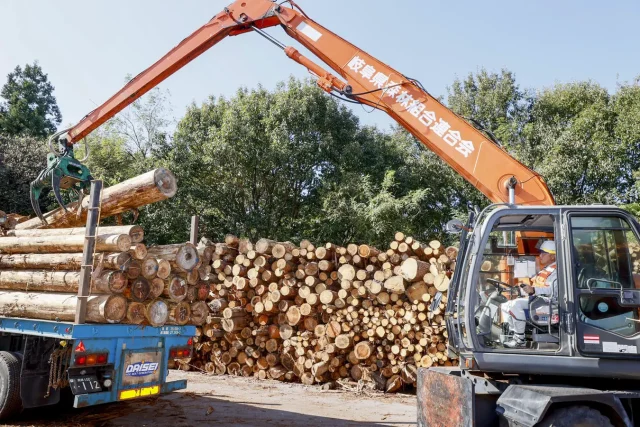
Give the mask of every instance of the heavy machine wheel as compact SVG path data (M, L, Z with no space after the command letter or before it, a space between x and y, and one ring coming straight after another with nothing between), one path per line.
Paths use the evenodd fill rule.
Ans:
M577 405L553 410L536 426L545 427L613 427L613 425L608 417L604 416L600 411L586 406L579 406Z
M20 376L22 361L20 355L16 353L12 353L4 351L0 351L0 420L6 419L18 414L22 409L22 404L20 394Z

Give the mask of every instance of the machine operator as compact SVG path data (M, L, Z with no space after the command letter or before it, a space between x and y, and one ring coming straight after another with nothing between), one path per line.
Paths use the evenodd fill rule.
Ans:
M554 240L546 240L540 247L540 252L539 261L542 268L531 280L532 285L522 285L522 291L530 296L510 300L500 306L503 313L503 317L509 325L514 334L511 340L504 343L505 347L512 348L525 347L525 329L526 325L525 312L529 305L530 297L535 295L540 296L551 296L557 281L556 247Z

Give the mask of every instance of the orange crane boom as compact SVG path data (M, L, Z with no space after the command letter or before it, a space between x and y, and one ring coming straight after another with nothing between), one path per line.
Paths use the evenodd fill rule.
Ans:
M429 94L418 81L407 77L309 18L293 1L285 1L290 7L267 0L237 0L193 33L158 61L137 76L112 97L85 117L69 131L66 144L72 146L138 98L226 37L238 35L250 31L256 31L284 50L286 55L306 68L318 78L318 85L326 91L384 111L483 193L493 202L509 202L509 184L515 191L515 202L524 205L555 205L554 198L541 176L521 163L496 144L488 140L482 133ZM336 74L329 72L303 55L293 47L285 46L261 29L281 25L285 32L304 46L330 67Z

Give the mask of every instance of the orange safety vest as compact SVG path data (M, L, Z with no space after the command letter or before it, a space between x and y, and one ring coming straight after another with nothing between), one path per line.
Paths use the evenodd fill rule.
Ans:
M542 270L535 276L531 280L532 286L537 287L548 287L552 285L548 281L549 277L554 273L557 267L557 263L553 262L546 267Z

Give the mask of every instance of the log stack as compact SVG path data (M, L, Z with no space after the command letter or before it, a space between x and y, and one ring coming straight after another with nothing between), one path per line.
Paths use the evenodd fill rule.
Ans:
M366 383L391 393L406 385L415 386L417 367L438 365L451 366L455 356L448 351L444 312L449 282L454 269L457 247L445 247L437 240L424 243L398 232L386 251L364 244L350 244L344 247L328 243L317 247L306 239L298 244L261 239L255 243L230 235L221 243L206 242L213 249L209 274L211 292L207 302L209 313L204 324L199 326L192 358L171 361L173 367L186 370L194 369L216 374L251 376L312 384L347 379Z
M161 326L165 324L182 325L193 322L203 324L202 312L207 310L205 301L208 295L209 284L203 281L198 269L204 260L208 264L210 250L201 250L189 243L163 246L147 247L144 243L144 231L139 225L99 227L97 233L87 319L94 323L122 323ZM0 238L0 315L51 320L74 321L85 233L85 228L54 228L50 229L14 229L7 232L8 236Z
M198 247L189 243L150 247L144 244L144 229L135 225L98 226L88 304L87 321L95 323L121 323L158 326L166 325L203 324L209 312L206 301L209 291L209 283L203 280L209 276L212 248ZM0 315L48 320L74 321L86 231L84 227L89 200L86 196L82 201L67 205L67 210L57 209L44 215L45 221L0 213ZM137 208L173 197L177 189L175 177L169 170L159 168L105 189L101 195L101 220L114 215L120 224L122 214L132 210L137 215Z

